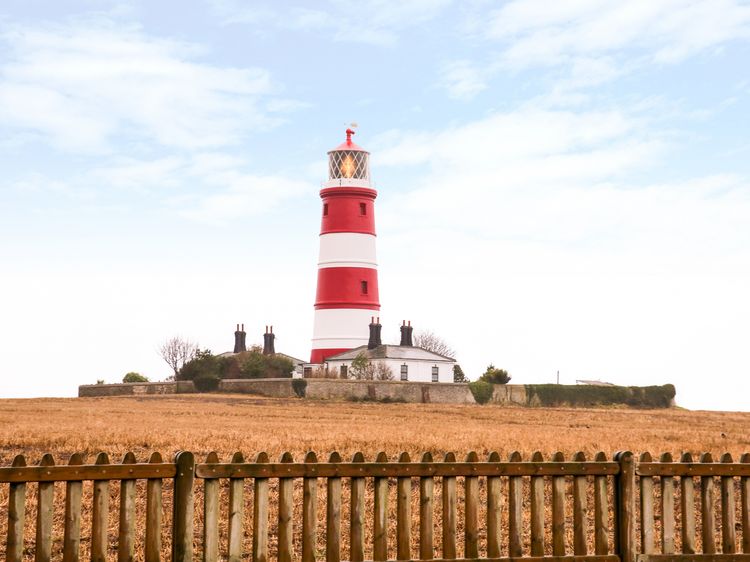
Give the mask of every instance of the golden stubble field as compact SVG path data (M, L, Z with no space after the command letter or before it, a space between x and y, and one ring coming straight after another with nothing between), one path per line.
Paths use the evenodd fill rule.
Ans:
M526 457L538 449L547 455L559 450L568 455L580 450L590 455L598 451L612 452L628 449L634 452L729 452L736 457L750 449L750 413L709 412L677 410L583 409L526 408L470 405L382 404L270 399L236 395L193 395L169 397L144 397L0 400L0 465L8 464L16 454L24 454L35 463L44 452L51 452L59 463L76 451L92 456L103 450L116 460L130 450L142 461L150 451L159 451L167 458L180 449L193 451L200 460L210 451L216 451L223 459L239 449L248 459L265 450L273 460L288 450L298 459L310 449L322 457L335 450L346 458L361 450L368 458L383 450L393 457L404 450L416 458L427 450L438 455L451 450L460 458L473 449L481 456L496 450L504 457L516 449Z
M113 462L119 462L127 451L133 451L139 462L145 462L152 451L159 451L168 460L179 450L192 450L200 463L210 451L216 451L223 461L240 450L248 461L264 450L273 461L289 450L299 462L307 451L315 451L322 462L335 450L346 460L360 450L369 461L382 450L394 461L403 450L415 461L428 451L439 461L450 450L461 460L472 450L482 459L495 450L504 458L519 450L526 461L538 449L548 460L554 451L562 451L568 459L579 450L589 458L603 450L609 458L616 450L648 451L656 455L668 451L678 458L681 452L712 452L716 460L722 452L730 452L736 460L750 448L750 413L692 412L683 410L645 411L622 409L561 409L460 405L383 404L267 399L242 395L193 395L148 397L0 400L0 466L8 466L16 454L24 454L29 464L36 464L43 453L52 452L57 464L65 464L72 453L81 452L89 463L99 451L107 452ZM30 484L27 491L24 559L34 559L36 485ZM117 560L119 485L110 485L109 559ZM84 483L81 546L82 559L89 558L92 483ZM65 486L56 484L53 557L61 556ZM243 549L246 558L251 553L253 488L251 479L246 481ZM138 481L136 559L141 559L145 505L144 482ZM200 560L202 544L202 483L196 483L195 554ZM319 529L318 554L325 556L325 483L320 482L318 496ZM165 482L163 557L169 559L171 482ZM368 480L366 498L366 559L372 559L372 482ZM8 485L0 485L0 558L4 552L7 519ZM270 554L275 552L277 480L271 480ZM221 481L221 536L222 552L226 552L227 481ZM394 558L395 494L391 491L389 502L389 558ZM463 491L459 477L457 523L459 552L462 544ZM524 543L528 549L529 534L528 519L529 482L524 482ZM343 484L342 529L348 526L348 481ZM295 521L300 521L301 481L295 481ZM418 553L418 517L412 517L412 553ZM480 515L483 519L486 507L486 483L480 480ZM436 500L435 537L441 536L440 502ZM418 484L413 485L412 512L419 513ZM502 521L503 552L507 553L507 518ZM486 555L484 544L486 529L480 529L480 555ZM297 526L294 543L298 555L301 540ZM345 553L348 546L348 535L344 533L341 543ZM441 481L435 483L436 498L440 497ZM435 555L441 557L441 547L437 540ZM545 495L551 494L547 481Z

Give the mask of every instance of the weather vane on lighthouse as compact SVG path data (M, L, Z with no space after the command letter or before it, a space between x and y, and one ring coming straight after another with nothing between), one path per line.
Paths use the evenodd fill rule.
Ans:
M345 132L346 132L346 140L347 144L352 144L351 135L356 134L356 130L355 130L358 126L359 125L355 122L351 122Z

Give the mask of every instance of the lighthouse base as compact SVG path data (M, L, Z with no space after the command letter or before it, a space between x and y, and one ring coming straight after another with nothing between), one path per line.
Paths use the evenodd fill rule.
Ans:
M312 364L321 364L325 362L326 358L348 350L352 348L334 348L330 349L316 349L312 350L310 362Z

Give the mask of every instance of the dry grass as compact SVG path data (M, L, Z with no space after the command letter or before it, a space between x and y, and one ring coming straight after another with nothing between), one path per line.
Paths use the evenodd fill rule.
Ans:
M213 449L223 460L239 449L248 460L265 450L273 460L288 450L300 461L307 450L315 450L322 461L335 449L346 459L361 450L371 460L379 450L386 451L392 460L403 450L415 461L427 450L439 460L446 451L454 451L459 459L474 450L483 458L491 451L498 451L504 459L516 449L527 459L532 451L541 450L547 459L554 451L562 450L567 458L580 449L590 458L600 449L610 455L617 450L671 452L677 458L681 452L713 451L715 458L727 450L736 459L750 447L750 414L683 411L640 411L621 409L530 409L467 405L368 404L266 399L244 396L213 395L205 396L10 400L0 401L0 466L8 466L15 454L25 454L29 463L37 463L44 452L51 452L58 463L66 463L71 453L83 452L91 463L96 452L105 451L117 463L127 451L133 451L142 463L151 451L160 451L167 460L178 450L192 450L200 462ZM29 485L27 494L26 557L33 559L35 485ZM56 485L55 530L53 552L59 555L62 539L62 507L64 503L64 484ZM85 483L81 556L88 557L90 525L91 483ZM116 560L118 485L111 485L110 556ZM245 554L250 552L253 485L250 479L246 485L246 519ZM0 558L4 550L8 486L0 485ZM319 553L324 556L323 532L325 528L325 482L319 482ZM200 552L202 485L196 485L196 557ZM165 483L164 559L168 558L170 485ZM415 482L413 499L413 553L417 553L419 499ZM372 542L372 483L368 480L366 532L368 546ZM440 556L440 479L436 480L436 556ZM271 547L274 551L276 480L271 481ZM139 482L139 553L143 538L143 482ZM458 546L462 553L462 479L459 479ZM348 481L344 481L342 530L348 527ZM395 496L391 490L390 545L393 550ZM486 502L486 482L480 479L481 506ZM507 553L507 521L503 521L503 550ZM226 512L226 484L222 485L222 507ZM525 503L528 507L529 483L527 478L524 484ZM524 526L524 543L528 545L528 520ZM341 545L346 549L348 542L345 532ZM370 545L365 556L373 557ZM299 504L294 518L299 521Z
M346 459L359 450L369 457L384 449L391 457L404 450L414 457L425 451L439 454L452 450L460 457L473 450L482 455L495 449L504 456L517 449L525 456L538 449L547 455L559 449L568 455L582 449L588 456L600 450L610 454L617 450L661 452L730 452L736 457L750 449L750 413L698 412L671 410L505 408L497 406L345 403L255 398L241 395L188 396L170 397L0 400L0 465L8 464L15 454L23 453L35 461L46 451L65 461L73 451L91 455L104 450L115 460L131 449L143 461L149 451L159 451L167 458L179 449L194 451L199 459L213 449L223 458L240 449L248 459L263 450L276 459L284 451L291 451L297 459L310 449L322 455L337 449Z

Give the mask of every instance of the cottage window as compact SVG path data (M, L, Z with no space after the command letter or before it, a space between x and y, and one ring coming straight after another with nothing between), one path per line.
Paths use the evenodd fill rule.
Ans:
M438 382L439 380L439 367L435 365L435 366L432 367L432 382Z
M402 364L400 370L400 377L401 381L408 381L408 365L406 364Z
M312 376L313 369L311 368L313 367L304 367L303 370L303 376L304 378L308 378Z
M349 378L348 377L348 369L347 365L341 365L340 368L340 378L345 379Z

